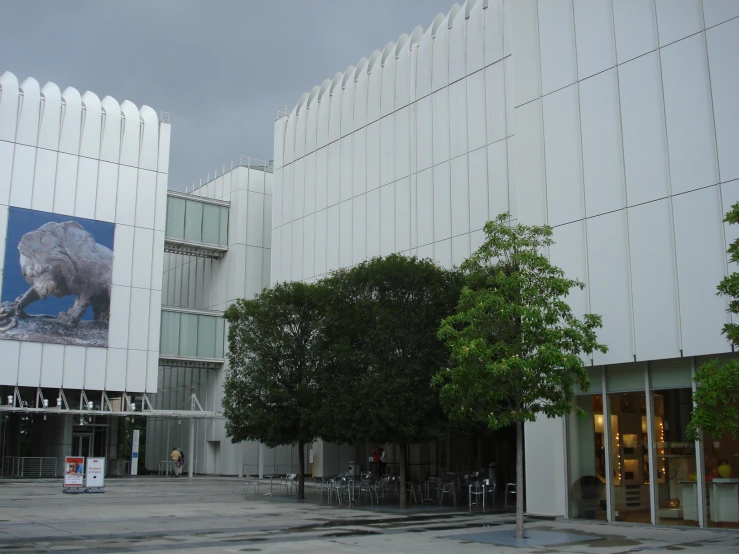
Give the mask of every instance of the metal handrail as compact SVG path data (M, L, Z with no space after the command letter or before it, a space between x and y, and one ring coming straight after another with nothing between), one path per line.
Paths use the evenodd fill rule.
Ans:
M58 476L57 457L28 457L6 456L3 459L3 465L2 472L4 476L17 477L52 478Z

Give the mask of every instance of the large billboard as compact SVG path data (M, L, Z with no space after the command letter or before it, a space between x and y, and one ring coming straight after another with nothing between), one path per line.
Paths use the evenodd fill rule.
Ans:
M4 339L99 347L107 347L112 279L114 233L115 227L112 223L12 207L9 211L0 312L0 339Z

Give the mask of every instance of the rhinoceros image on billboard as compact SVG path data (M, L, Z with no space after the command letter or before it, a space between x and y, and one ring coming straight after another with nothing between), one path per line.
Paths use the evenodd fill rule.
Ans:
M114 224L110 223L18 208L9 208L0 316L0 339L6 339L97 347L107 347L112 283Z

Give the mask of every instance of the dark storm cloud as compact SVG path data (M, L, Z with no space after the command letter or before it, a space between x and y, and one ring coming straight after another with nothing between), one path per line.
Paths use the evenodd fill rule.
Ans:
M11 71L21 80L31 76L42 84L52 80L63 89L70 85L81 91L90 90L102 97L106 95L171 113L173 126L170 165L170 187L180 189L242 154L264 159L272 159L273 122L277 108L285 104L292 108L304 92L405 33L409 33L419 24L426 28L439 11L448 12L453 0L340 0L184 1L180 0L34 1L17 2L5 1L0 4L0 72Z

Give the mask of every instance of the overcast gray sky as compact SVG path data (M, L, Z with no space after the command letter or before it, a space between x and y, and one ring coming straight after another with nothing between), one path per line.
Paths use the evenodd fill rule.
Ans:
M0 6L0 73L11 70L20 80L32 76L42 84L53 80L62 90L67 86L95 92L102 99L105 95L172 113L172 139L170 163L170 188L181 189L241 154L267 160L273 157L273 126L276 110L283 105L294 106L304 92L400 36L420 24L426 29L439 11L448 12L454 0L68 0L1 1Z

